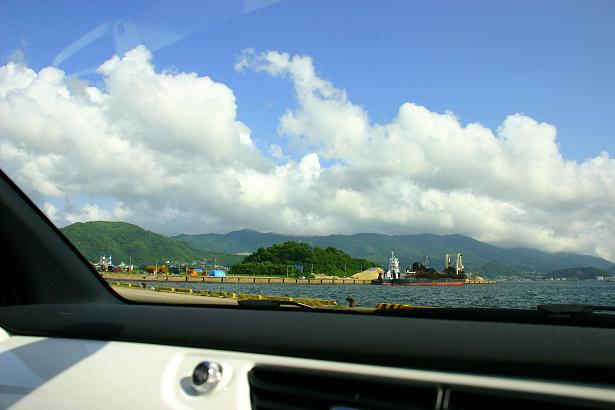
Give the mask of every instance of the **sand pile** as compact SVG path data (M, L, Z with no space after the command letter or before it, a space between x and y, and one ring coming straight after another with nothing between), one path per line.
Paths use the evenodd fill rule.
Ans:
M384 273L383 269L377 267L373 267L368 269L361 272L359 272L351 276L351 278L355 279L364 280L371 280L378 279L380 273L384 275Z

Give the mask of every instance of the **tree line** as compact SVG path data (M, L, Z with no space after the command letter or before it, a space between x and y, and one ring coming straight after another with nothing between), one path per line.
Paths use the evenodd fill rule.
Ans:
M321 248L308 245L310 244L288 241L265 248L261 247L254 253L246 257L242 262L232 266L229 274L268 276L280 276L287 275L295 277L309 277L311 273L316 274L324 274L343 277L348 276L365 269L378 265L366 259L353 258L344 252L334 247Z

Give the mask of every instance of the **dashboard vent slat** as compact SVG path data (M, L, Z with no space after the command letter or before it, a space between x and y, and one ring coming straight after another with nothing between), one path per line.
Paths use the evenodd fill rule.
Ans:
M251 370L248 375L253 409L263 410L268 409L300 410L309 409L385 409L389 410L406 409L419 410L434 409L437 396L437 387L413 384L398 380L323 371L279 367L259 366Z
M447 396L444 401L443 410L489 410L493 409L506 410L591 410L611 408L599 403L574 402L569 398L538 396L528 394L524 395L520 393L506 392L484 392L452 389L445 394Z

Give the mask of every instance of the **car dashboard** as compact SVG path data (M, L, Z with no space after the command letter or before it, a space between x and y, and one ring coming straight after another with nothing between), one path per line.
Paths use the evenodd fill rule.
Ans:
M0 338L0 403L3 408L167 408L188 409L211 408L262 409L514 409L523 408L584 409L615 408L615 390L612 384L615 330L564 326L459 321L307 312L276 312L235 309L136 305L42 305L0 307L0 319L3 329ZM219 376L207 391L200 391L193 378L196 368L203 363L219 365Z

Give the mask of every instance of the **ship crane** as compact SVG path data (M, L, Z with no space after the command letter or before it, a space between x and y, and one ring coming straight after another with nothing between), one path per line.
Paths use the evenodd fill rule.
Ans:
M455 270L455 274L460 274L464 273L463 257L463 253L458 253L456 256ZM448 273L450 269L451 271L451 257L450 253L445 255L444 263L444 267L443 271Z
M445 257L444 263L444 267L443 271L446 272L447 272L451 265L451 258L449 254L446 254Z
M463 256L463 254L459 253L457 255L456 266L455 274L460 274L464 273Z

